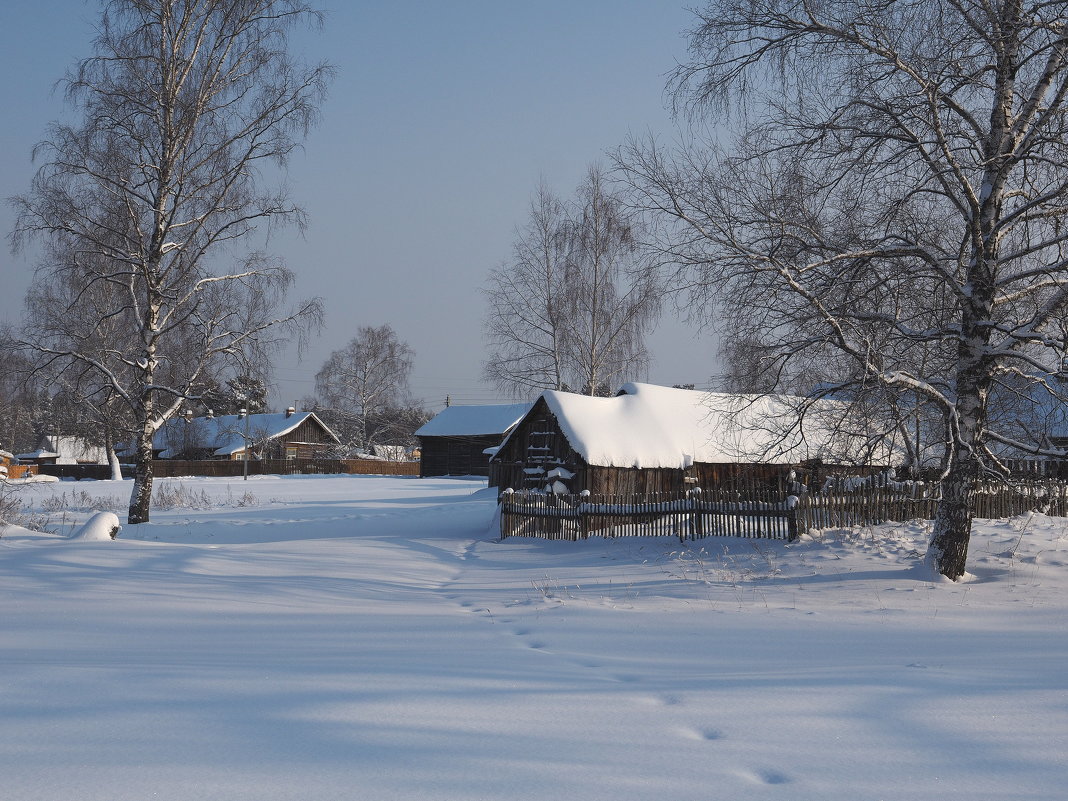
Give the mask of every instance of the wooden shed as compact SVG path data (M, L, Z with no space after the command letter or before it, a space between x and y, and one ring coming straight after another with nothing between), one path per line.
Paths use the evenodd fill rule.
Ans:
M420 473L422 477L453 475L489 475L489 456L530 409L530 403L522 404L466 405L449 406L416 431L415 436L419 439L421 452Z
M490 485L501 488L548 490L555 493L636 494L675 492L694 486L715 487L736 481L776 483L794 473L802 481L826 470L829 465L841 465L858 474L872 470L872 461L857 439L841 432L846 407L838 401L809 402L797 398L719 394L642 384L626 384L615 397L603 398L546 390L490 459ZM797 416L802 406L806 411L800 425Z

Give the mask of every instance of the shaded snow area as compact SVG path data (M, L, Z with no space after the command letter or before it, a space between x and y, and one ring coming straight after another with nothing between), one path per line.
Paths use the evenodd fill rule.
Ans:
M0 796L21 801L405 799L792 799L1062 799L1068 782L1068 541L1066 521L1038 516L977 524L968 581L954 584L930 576L919 561L928 532L918 524L829 533L794 544L722 538L684 547L669 539L590 540L582 543L493 538L494 494L480 481L383 477L169 480L171 507L110 541L70 539L95 510L122 510L130 482L31 484L21 490L30 517L54 528L49 534L8 527L0 542Z

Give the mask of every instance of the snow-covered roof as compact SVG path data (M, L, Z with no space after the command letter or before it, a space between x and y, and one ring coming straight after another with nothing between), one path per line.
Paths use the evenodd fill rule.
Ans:
M617 396L604 398L550 390L542 395L572 447L590 466L686 469L694 463L796 463L818 457L830 462L863 460L858 440L837 435L831 422L842 422L846 405L836 401L809 401L801 427L796 425L798 409L803 399L780 396L735 395L669 388L650 384L632 383L624 385Z
M31 452L18 454L17 459L25 461L32 461L42 459L56 459L56 463L62 465L69 465L81 463L107 464L107 453L104 447L89 444L84 438L66 435L45 435L40 438L37 449Z
M17 455L17 459L25 461L34 460L42 458L55 458L59 456L59 454L51 449L39 448L33 451L21 453Z
M520 404L476 405L460 405L447 407L415 432L415 436L458 436L503 435L514 427L531 408L529 402Z
M404 445L382 445L376 444L372 446L373 458L394 461L403 461L407 458L408 450Z
M309 418L313 418L338 442L336 437L313 412L300 412L289 415L285 413L250 414L245 417L237 415L227 415L194 418L190 421L180 418L170 420L157 432L153 440L154 449L159 450L161 458L171 458L190 448L211 448L215 456L227 456L243 451L245 447L245 434L257 442L278 438L296 429Z

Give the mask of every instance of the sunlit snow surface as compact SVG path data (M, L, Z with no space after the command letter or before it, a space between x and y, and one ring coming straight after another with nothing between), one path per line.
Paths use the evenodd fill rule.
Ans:
M356 799L842 799L1062 799L1068 779L1068 525L1041 516L978 524L967 582L933 580L919 561L928 534L919 524L830 533L795 544L723 538L685 547L669 539L590 540L580 544L493 538L494 494L479 481L360 477L165 480L180 507L154 512L152 524L124 527L117 541L74 541L68 536L97 509L121 512L130 482L29 484L22 492L32 514L49 515L54 535L6 528L0 547L0 797L25 801Z

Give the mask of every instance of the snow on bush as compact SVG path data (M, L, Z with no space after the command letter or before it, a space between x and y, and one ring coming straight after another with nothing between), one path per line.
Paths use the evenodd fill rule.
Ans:
M72 534L71 539L82 541L106 541L115 539L122 528L116 514L112 512L97 512L89 518L87 522Z

